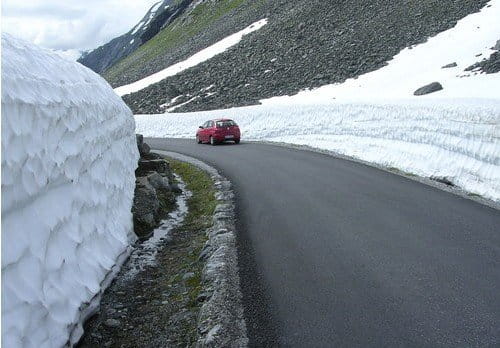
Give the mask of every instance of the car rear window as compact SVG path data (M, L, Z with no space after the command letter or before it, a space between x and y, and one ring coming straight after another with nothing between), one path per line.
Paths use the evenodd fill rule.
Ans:
M233 126L236 126L236 124L235 122L231 120L226 120L228 121L218 121L216 122L217 128L221 128Z

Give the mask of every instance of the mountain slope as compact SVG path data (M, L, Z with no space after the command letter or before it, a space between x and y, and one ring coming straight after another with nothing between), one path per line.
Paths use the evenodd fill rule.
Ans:
M186 0L182 3L189 3L178 17L162 29L156 36L119 62L104 72L103 76L115 87L136 81L190 56L223 38L246 27L260 18L265 1L259 0L255 1L239 0L208 0L196 1Z
M233 107L258 103L260 99L296 93L301 90L343 81L380 68L402 49L423 42L429 37L454 26L459 19L482 8L488 1L449 0L445 1L402 1L378 0L369 2L358 0L329 2L297 0L292 2L268 1L259 9L262 17L268 17L269 23L264 28L244 38L237 46L206 62L124 98L135 113L153 113L166 112L160 105L169 104L175 97L177 105L192 100L175 111L192 111ZM205 88L212 86L208 94Z

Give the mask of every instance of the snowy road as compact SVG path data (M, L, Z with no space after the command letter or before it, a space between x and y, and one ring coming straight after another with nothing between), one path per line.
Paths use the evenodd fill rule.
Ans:
M153 148L179 152L202 160L216 167L233 182L237 196L240 265L247 323L252 346L327 347L332 346L500 346L500 211L414 181L364 165L315 153L262 144L246 144L222 146L197 145L191 140L148 139Z

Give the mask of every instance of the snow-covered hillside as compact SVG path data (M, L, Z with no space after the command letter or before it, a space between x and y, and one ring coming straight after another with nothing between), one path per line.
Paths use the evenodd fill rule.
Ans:
M500 201L500 92L500 73L485 74L478 71L464 72L465 68L496 51L491 49L500 37L500 0L492 0L488 6L458 22L457 26L430 39L426 43L404 50L383 68L340 84L327 86L288 97L273 98L261 101L264 105L206 112L136 116L138 131L146 136L157 137L193 137L197 127L209 118L222 117L234 118L241 126L244 140L267 140L307 145L333 151L364 160L424 176L446 177L466 190ZM412 96L415 89L433 81L441 81L444 90L420 97ZM443 69L442 65L457 62L457 67Z
M139 91L170 76L173 76L189 68L197 65L225 51L240 42L244 35L246 35L258 30L268 23L266 18L250 25L246 28L238 32L227 37L211 46L204 49L194 55L183 61L133 83L115 88L115 92L121 96Z
M64 59L53 53L7 35L2 34L2 137L1 142L2 194L2 344L6 347L61 347L71 338L72 343L81 335L80 319L87 303L100 292L102 283L133 239L131 207L135 180L134 172L138 158L133 119L130 111L102 78L79 64Z

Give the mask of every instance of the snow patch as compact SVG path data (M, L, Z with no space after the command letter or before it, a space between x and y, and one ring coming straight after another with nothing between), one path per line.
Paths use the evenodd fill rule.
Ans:
M144 25L144 21L142 21L138 23L131 33L131 35L135 35L143 26Z
M107 274L112 273L115 265L133 240L131 208L135 184L134 172L138 159L134 121L130 110L101 77L80 64L64 59L53 53L6 34L2 34L2 151L2 344L6 347L61 347L72 337L72 343L79 338L78 334L71 335L80 320L81 310L100 291Z
M180 107L188 104L195 100L201 98L198 96L196 96L188 100L187 101L180 104L174 106L166 110L166 112L171 112Z
M261 28L267 24L267 19L263 19L236 33L231 35L209 47L202 50L187 59L131 84L122 86L115 89L116 93L121 96L139 91L168 77L173 76L187 69L195 66L210 59L215 56L222 53L231 47L239 43L243 37L243 36L251 33Z

